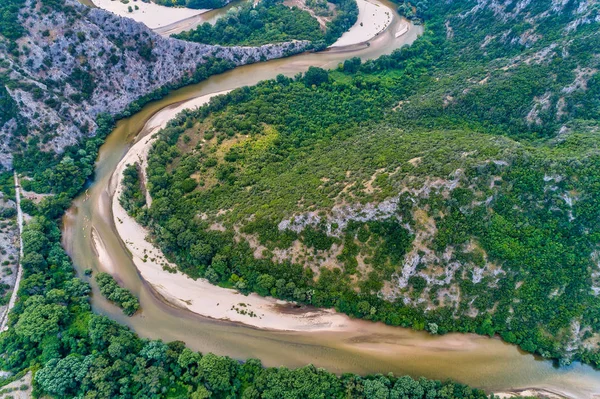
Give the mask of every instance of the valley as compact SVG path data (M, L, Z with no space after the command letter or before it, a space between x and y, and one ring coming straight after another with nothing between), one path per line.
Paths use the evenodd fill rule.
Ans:
M260 356L266 364L300 365L308 361L331 369L339 367L341 361L351 370L359 372L384 371L380 367L383 350L400 359L407 357L423 357L422 369L413 363L409 367L419 369L420 373L434 378L445 378L448 376L462 381L469 381L477 386L484 386L489 389L502 389L508 386L526 387L526 385L561 390L575 396L585 397L586 390L594 391L593 371L585 366L576 365L571 371L565 370L555 374L551 372L551 364L536 370L535 365L540 364L527 355L521 355L496 340L476 339L476 341L455 341L455 350L447 353L449 363L458 356L465 356L462 365L471 364L459 370L448 367L426 368L433 360L433 355L436 363L442 361L445 352L429 352L430 347L426 340L408 349L398 344L403 341L404 332L398 332L398 329L350 321L345 328L351 327L354 331L365 331L365 327L374 337L391 337L380 340L376 338L368 345L352 343L357 339L355 332L348 331L348 339L343 341L348 349L352 348L354 360L343 362L338 343L334 345L330 332L310 333L297 332L292 334L295 337L304 336L314 342L317 333L325 346L331 345L337 349L326 359L319 348L307 359L307 347L301 346L296 354L297 357L291 360L289 346L276 350L259 344L264 334L268 346L272 346L273 338L266 338L274 333L258 332L241 327L231 326L231 331L226 333L228 324L190 316L182 319L186 313L177 313L173 316L172 304L193 310L196 303L199 305L197 312L214 317L224 317L253 325L254 318L223 309L226 313L212 313L212 310L203 306L207 304L193 295L185 296L183 290L178 290L179 284L196 284L197 289L202 287L201 281L183 280L170 290L167 281L160 274L174 276L161 269L161 262L156 259L157 273L149 282L141 279L126 254L117 256L119 239L112 236L115 229L123 234L123 241L135 255L135 248L141 248L140 244L131 244L129 232L123 232L121 221L125 218L122 212L115 219L114 226L108 209L111 207L112 188L105 192L105 187L114 187L116 178L109 185L110 170L104 170L108 174L100 180L105 182L92 189L92 197L87 196L79 201L76 210L71 210L64 222L73 233L65 235L75 239L74 232L83 228L86 231L92 223L103 237L104 245L112 246L113 264L130 265L128 271L119 273L119 278L141 298L144 318L126 318L119 316L119 312L99 298L95 305L104 312L110 312L111 316L122 322L135 327L139 333L152 337L171 337L170 339L182 339L193 347L203 351L216 351L216 353L228 354L235 357ZM174 108L165 107L164 116L154 113L169 104L182 102L191 95L191 88L174 94L172 99L164 101L162 105L150 106L148 110L131 121L124 123L118 131L120 135L141 130L141 136L136 139L137 143L144 145L147 139L143 136L157 130L150 126L143 127L150 116L164 122L167 118L166 115L173 115ZM239 84L239 79L257 79L258 81L269 77L260 65L245 67L211 79L194 89L193 97L235 88L234 84ZM348 55L327 52L315 55L301 55L286 60L271 61L267 64L272 70L294 76L295 70L291 68L308 68L308 64L302 60L316 60L323 57L320 62L325 66L337 64L333 57L349 58ZM102 270L102 265L96 262L90 263L86 254L92 250L86 249L78 255L73 246L93 248L88 238L65 243L81 270L91 266ZM138 252L137 261L139 265L153 264L156 251L150 255L150 248L145 263L143 250ZM407 372L401 361L391 363L389 358L383 362L384 368ZM123 149L115 150L113 141L104 154L121 154ZM120 155L102 158L114 165L121 157ZM438 344L442 348L454 336L444 336ZM223 336L229 336L233 344L223 345ZM392 28L388 33L388 41L394 38ZM277 341L291 333L277 334ZM160 299L161 296L170 298L165 305ZM500 365L510 363L511 369L502 368ZM373 51L373 46L359 51ZM181 327L164 329L163 325ZM505 373L505 377L499 377L500 370ZM113 207L116 203L114 196L112 201ZM508 381L504 386L500 381ZM577 391L581 387L585 387L583 391ZM364 57L371 58L368 52ZM247 346L240 344L249 341ZM238 302L248 303L245 299ZM94 201L93 196L100 195ZM248 335L255 337L251 341ZM363 365L372 364L372 368Z
M146 27L97 10L87 10L69 0L65 9L43 1L57 13L35 22L36 12L24 15L30 26L13 44L20 50L2 53L4 86L0 98L8 107L0 115L5 141L2 163L24 172L26 222L21 258L24 276L17 303L0 338L2 368L13 371L15 382L34 370L33 387L53 396L128 397L343 397L387 398L398 397L482 398L489 394L593 399L600 391L598 338L597 205L598 59L598 2L575 5L555 2L547 8L525 1L399 5L385 1L357 2L359 16L344 20L347 5L337 3L325 26L312 15L324 5L311 3L310 13L272 4L201 12L224 4L205 1L165 2L175 19ZM101 66L113 58L93 52L97 44L121 57L105 75ZM85 32L59 36L76 19ZM315 19L310 24L270 23L299 17ZM148 53L131 46L140 40L151 47ZM67 46L70 56L54 56L59 46ZM231 35L232 28L250 28L245 35ZM201 25L211 14L222 22ZM40 36L48 45L30 42Z

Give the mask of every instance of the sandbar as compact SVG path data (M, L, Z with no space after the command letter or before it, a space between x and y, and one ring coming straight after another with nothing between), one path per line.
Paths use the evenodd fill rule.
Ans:
M366 42L384 32L391 23L394 15L391 9L381 4L377 4L368 0L356 0L359 11L359 14L356 23L333 44L329 47L342 47L354 45Z
M192 9L180 7L168 7L156 4L152 2L148 2L129 0L126 4L119 0L92 0L97 7L111 12L119 16L130 18L138 22L144 23L149 29L156 29L168 26L184 20L186 20L209 11L208 9ZM131 6L132 12L128 11ZM134 9L137 5L138 9Z

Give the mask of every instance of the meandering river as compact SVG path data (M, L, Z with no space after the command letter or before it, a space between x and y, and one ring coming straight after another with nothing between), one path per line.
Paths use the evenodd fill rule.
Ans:
M72 258L80 277L85 269L106 270L107 265L100 262L94 249L91 234L92 227L110 254L115 277L140 298L142 311L130 318L104 299L93 284L92 306L94 310L130 327L141 336L169 341L181 340L194 349L242 359L253 357L261 359L265 365L296 367L311 363L334 372L377 373L391 372L438 379L450 378L491 391L507 390L528 387L544 388L578 398L591 398L600 393L600 372L578 363L565 368L555 368L552 363L522 352L500 340L473 335L450 334L439 337L420 332L357 320L355 330L347 332L280 332L261 330L227 322L211 320L171 306L160 299L140 277L112 222L109 181L119 161L134 142L145 135L144 125L153 115L170 106L195 97L257 83L281 73L290 76L314 66L333 68L346 59L357 56L366 59L372 59L414 41L423 29L415 26L402 36L394 37L402 22L397 14L388 30L371 41L368 45L318 53L302 54L287 58L240 67L197 84L175 91L165 98L149 104L132 117L120 121L101 148L97 162L94 183L75 201L63 220L63 244ZM389 4L382 0L382 7Z

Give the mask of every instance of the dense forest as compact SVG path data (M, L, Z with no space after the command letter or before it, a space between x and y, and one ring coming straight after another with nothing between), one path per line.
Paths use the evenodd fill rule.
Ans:
M137 211L142 209L146 204L146 197L143 192L144 188L141 181L140 174L140 166L137 164L127 165L123 173L124 177L122 182L124 191L120 201L121 206L131 215L135 217L137 216Z
M0 382L0 387L18 379L28 371L34 371L34 394L61 398L81 397L98 398L248 398L380 398L448 399L452 398L481 399L489 397L483 392L457 383L379 375L362 377L351 374L337 376L324 370L309 366L293 370L285 368L263 368L259 360L251 359L244 362L235 359L190 351L182 342L166 343L139 338L127 328L105 317L92 313L90 305L90 282L77 277L69 257L61 246L59 225L62 215L75 195L81 191L90 172L102 139L115 125L106 116L100 123L100 137L86 143L87 152L80 148L80 157L76 159L78 178L65 179L58 195L46 197L38 206L30 202L27 211L36 216L26 224L23 235L24 255L20 262L24 270L17 304L10 315L9 330L0 335L0 368L14 373ZM119 286L109 274L101 273L94 277L104 295L124 308L127 313L134 313L138 306L137 298ZM136 166L132 165L127 174L128 194L139 199L139 179ZM74 162L70 154L63 156L71 169ZM143 203L132 202L133 209Z
M234 45L255 45L293 40L309 40L313 42L324 40L324 34L321 30L318 21L307 12L296 7L291 8L276 0L260 1L256 6L251 3L245 3L229 12L223 17L217 20L214 26L209 23L205 23L190 31L184 32L174 36L180 39L209 44Z
M471 8L470 1L419 5L428 29L426 35L413 45L373 61L348 60L330 73L315 67L293 79L282 76L251 88L238 89L195 112L185 112L163 130L149 157L148 188L153 198L152 207L136 209L137 219L150 227L163 251L187 274L237 289L337 309L353 316L439 333L454 331L496 335L524 349L567 364L575 359L599 365L598 341L600 314L598 253L600 205L596 194L600 173L597 139L600 115L599 36L596 3L587 8L571 2L549 13L550 0L517 6L513 1L496 14Z
M24 27L20 24L18 16L19 10L24 5L24 0L5 0L0 7L0 34L5 37L10 41L14 41L23 35L24 31Z
M327 23L325 31L321 29L319 22L306 11L295 7L289 7L283 4L282 0L264 0L255 5L251 3L246 3L233 10L214 24L205 23L192 30L173 36L180 39L209 44L234 45L257 45L295 40L307 40L312 42L315 49L322 49L333 43L356 22L358 14L356 0L337 0L330 2L336 5L335 17Z

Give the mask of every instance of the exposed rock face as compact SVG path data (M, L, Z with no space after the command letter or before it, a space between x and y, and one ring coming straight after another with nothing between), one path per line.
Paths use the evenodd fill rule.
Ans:
M60 152L65 146L77 143L80 138L96 133L95 117L101 113L118 114L136 99L164 86L189 79L199 66L214 58L230 61L237 65L281 57L302 51L307 47L307 42L284 43L257 47L225 47L186 42L157 35L144 25L99 9L90 9L72 0L67 0L62 10L44 13L36 0L29 0L26 12L21 13L22 22L28 31L27 35L18 40L20 55L9 54L7 43L0 36L0 73L8 76L7 91L17 109L10 118L0 118L0 164L7 169L11 166L12 153L26 137L40 136L41 149ZM14 137L18 124L26 131L25 137Z
M558 125L580 117L580 110L592 108L584 105L584 97L592 98L600 67L600 52L597 43L600 43L600 31L596 28L600 20L600 0L510 0L478 0L465 6L463 10L446 18L446 35L456 42L467 39L477 39L479 56L495 58L487 67L488 71L486 78L477 81L473 80L453 93L443 93L444 106L451 106L478 95L480 87L493 87L493 83L519 73L520 68L530 66L550 67L557 60L563 61L561 75L569 77L562 80L554 78L548 81L544 90L531 95L531 103L521 118L526 125L539 130L568 132L567 127ZM475 36L463 33L468 29L479 34ZM449 3L462 4L460 0L450 0Z
M596 0L577 0L573 1L565 0L552 0L550 8L540 4L540 8L530 7L535 4L535 0L515 0L511 1L493 0L478 0L476 5L468 11L462 14L462 18L482 12L489 11L493 12L494 16L501 19L505 22L519 18L525 19L528 23L534 23L554 14L560 14L564 12L572 11L578 16L574 21L586 24L600 21L600 16L595 13L594 10L598 3ZM458 0L451 0L452 3Z
M552 0L550 7L531 0L500 1L496 0L478 0L475 6L459 15L459 19L475 22L477 18L491 12L497 19L505 24L505 30L500 34L487 36L482 44L483 48L492 40L496 39L505 44L518 44L529 48L545 36L538 28L549 20L567 16L568 20L566 24L557 25L558 33L564 35L577 29L577 27L600 22L600 16L598 12L600 4L597 0L577 0L573 1L563 0ZM527 23L528 29L519 32L519 22ZM447 21L447 29L452 24Z

